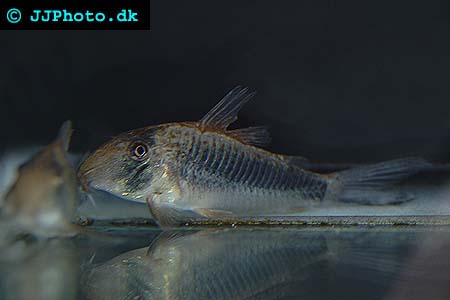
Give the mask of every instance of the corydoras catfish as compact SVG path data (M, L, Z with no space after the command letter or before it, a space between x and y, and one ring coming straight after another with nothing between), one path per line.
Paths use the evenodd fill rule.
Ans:
M148 247L129 251L85 272L82 277L82 285L87 299L151 299L155 300L164 299L180 300L221 299L253 299L263 300L285 299L291 292L310 288L305 284L301 284L327 265L330 254L326 240L320 235L303 231L287 230L240 230L228 229L216 230L206 229L198 232L186 231L165 231Z
M84 185L105 191L132 201L147 202L153 216L161 226L171 226L197 218L221 218L240 216L284 215L304 210L310 207L335 202L348 202L371 205L401 203L412 199L411 195L387 190L390 186L416 173L430 164L420 158L405 158L324 175L313 172L303 167L304 159L272 153L261 148L269 142L270 138L266 127L252 127L233 130L226 129L237 119L238 112L255 95L246 88L237 87L230 92L198 122L171 123L135 129L118 135L101 146L80 165L79 176Z
M71 222L75 214L78 197L78 186L75 171L67 157L67 151L72 131L70 121L66 121L62 126L56 140L37 153L28 161L19 167L17 179L6 195L4 206L2 211L5 217L10 219L23 228L39 235L47 235L72 234Z

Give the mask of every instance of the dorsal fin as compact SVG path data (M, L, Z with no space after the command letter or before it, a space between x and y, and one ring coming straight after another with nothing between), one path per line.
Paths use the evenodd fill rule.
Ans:
M229 131L225 132L234 138L239 140L244 143L256 146L264 146L268 145L271 141L271 137L267 126L256 126L254 127L243 128Z
M67 152L69 147L71 136L73 131L72 127L72 123L70 120L66 120L61 126L57 137L57 141L61 141L64 149L65 149Z
M228 126L232 123L237 120L239 112L242 108L255 94L255 92L249 92L247 87L237 86L232 90L217 104L198 122L199 127L203 129L212 129L226 134L246 144L257 146L264 146L270 143L271 139L267 126L258 126L239 129L227 131Z
M225 131L230 124L237 120L237 116L239 112L242 108L255 94L255 92L248 93L248 88L240 86L237 86L232 90L217 104L199 121L199 126L203 128L210 128L221 131Z

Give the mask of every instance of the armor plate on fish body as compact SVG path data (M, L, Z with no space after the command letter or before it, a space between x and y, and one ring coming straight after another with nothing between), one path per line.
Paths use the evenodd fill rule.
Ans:
M184 208L195 210L200 209L203 214L224 214L248 215L278 213L287 213L318 203L324 198L327 186L326 179L317 174L306 171L294 165L290 165L283 157L243 143L220 132L204 131L192 124L175 124L164 128L157 132L154 139L156 144L170 145L165 153L170 153L165 160L181 191L178 205Z

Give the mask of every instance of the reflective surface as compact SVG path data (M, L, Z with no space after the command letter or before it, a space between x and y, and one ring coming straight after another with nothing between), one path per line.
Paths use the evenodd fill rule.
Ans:
M40 241L24 236L7 245L2 246L1 252L0 299L301 299L450 299L450 260L447 255L450 244L450 229L441 227L375 228L353 228L343 229L321 228L260 228L253 227L187 229L162 232L154 228L121 227L111 228L96 227L75 238Z

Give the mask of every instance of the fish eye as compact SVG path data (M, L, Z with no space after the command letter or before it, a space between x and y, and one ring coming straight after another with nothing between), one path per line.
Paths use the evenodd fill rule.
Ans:
M132 146L132 155L137 158L140 159L144 158L147 154L148 153L148 149L147 145L146 145L142 143L137 143Z

